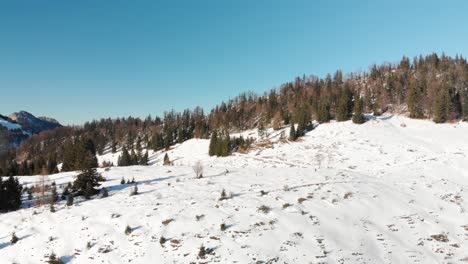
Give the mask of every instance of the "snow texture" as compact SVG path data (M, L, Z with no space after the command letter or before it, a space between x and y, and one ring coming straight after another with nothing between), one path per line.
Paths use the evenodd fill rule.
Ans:
M168 153L175 166L162 166L163 152L150 153L150 166L114 167L109 170L99 169L107 181L102 184L109 190L109 197L85 201L78 199L68 208L63 200L57 204L55 213L51 213L48 206L40 208L28 208L0 215L0 263L42 263L52 251L68 263L351 263L463 263L468 261L468 157L468 123L438 124L422 120L413 120L398 116L373 118L361 126L346 122L323 124L296 142L280 141L281 131L269 131L269 143L264 142L248 153L221 158L207 156L209 140L193 139L173 147ZM67 172L47 177L61 186L73 180L77 172ZM200 160L205 166L202 179L196 179L191 166ZM121 178L138 182L139 195L129 196L134 184L120 184ZM24 184L31 186L40 176L19 177ZM108 153L98 159L116 162L118 154ZM13 230L20 240L12 246L9 242ZM202 258L198 256L200 245L205 247L207 254ZM257 138L257 131L247 131L242 134ZM123 232L128 224L133 230L128 236ZM220 200L223 188L227 194L227 199ZM161 236L168 240L160 244ZM288 127L283 130L287 138ZM219 228L224 222L226 230Z

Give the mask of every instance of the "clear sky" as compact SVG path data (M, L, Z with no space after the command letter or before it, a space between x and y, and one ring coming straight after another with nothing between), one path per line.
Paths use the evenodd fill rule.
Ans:
M468 55L468 0L431 1L329 0L306 1L284 0L170 0L166 1L148 0L86 0L72 1L0 0L0 113L5 114L20 110L53 117L65 124L80 124L87 120L104 117L157 115L169 109L181 110L199 105L207 110L221 101L231 98L245 91L263 92L303 74L314 74L321 76L340 68L345 72L367 70L371 63L396 62L404 55L411 57L432 52Z

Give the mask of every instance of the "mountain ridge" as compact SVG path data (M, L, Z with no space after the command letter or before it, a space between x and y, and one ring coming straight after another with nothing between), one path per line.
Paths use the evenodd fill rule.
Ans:
M62 126L58 121L52 118L48 117L37 117L30 113L22 110L23 111L15 112L7 116L0 114L0 152L13 148L18 147L25 140L32 136L44 131L53 129Z

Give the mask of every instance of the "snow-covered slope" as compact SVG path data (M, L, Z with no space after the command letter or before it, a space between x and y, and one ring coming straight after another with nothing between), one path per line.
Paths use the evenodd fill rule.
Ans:
M194 262L253 263L463 263L468 261L468 157L468 123L437 125L429 121L413 120L397 116L374 119L362 125L355 125L350 122L324 124L309 133L298 142L279 142L278 132L269 131L273 148L259 148L247 154L238 154L224 158L208 157L208 140L190 140L171 149L168 154L176 166L162 167L163 152L150 153L152 166L99 169L108 180L102 184L110 190L110 197L78 202L68 209L62 201L56 206L57 212L51 213L47 208L30 208L0 215L0 259L6 263L41 263L52 250L69 263L186 263ZM128 196L133 185L120 185L121 178L137 180L140 195ZM48 177L60 184L72 181L76 173L70 172ZM205 167L204 178L196 179L191 167L196 161L202 161ZM203 244L209 252L205 259L198 258L199 248ZM14 246L8 242L14 230L20 239ZM117 154L109 154L99 157L100 161L117 159ZM30 185L39 177L22 177L20 181ZM233 197L219 202L223 189ZM124 229L128 225L134 229L130 235L124 235ZM169 240L160 245L161 235ZM219 230L222 223L228 227L225 231ZM256 131L246 131L253 136Z
M20 130L21 128L21 126L17 124L13 123L10 122L0 117L0 126L2 126L9 130Z

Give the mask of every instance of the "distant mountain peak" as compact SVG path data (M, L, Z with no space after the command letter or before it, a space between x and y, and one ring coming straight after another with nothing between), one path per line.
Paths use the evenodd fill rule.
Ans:
M9 116L0 115L0 152L6 148L15 147L19 145L23 141L29 137L40 132L56 128L62 126L58 121L52 118L46 117L37 117L30 113L26 111L21 111L10 114Z

